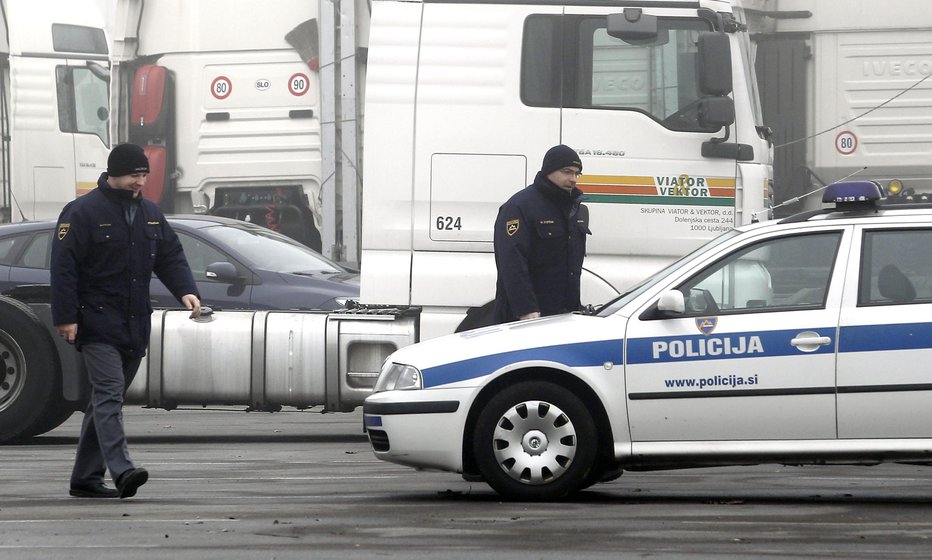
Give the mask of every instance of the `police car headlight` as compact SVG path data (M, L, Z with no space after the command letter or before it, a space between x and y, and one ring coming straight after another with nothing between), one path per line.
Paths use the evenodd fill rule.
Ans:
M376 392L396 390L405 390L422 389L422 379L421 372L416 368L409 365L394 363L388 363L383 366L374 390Z

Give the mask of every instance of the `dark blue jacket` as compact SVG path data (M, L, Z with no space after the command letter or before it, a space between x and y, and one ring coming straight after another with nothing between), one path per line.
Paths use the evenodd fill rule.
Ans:
M105 343L113 345L129 358L143 356L149 340L151 307L149 292L150 279L153 271L178 299L187 294L197 294L197 288L178 238L157 206L141 197L133 198L131 192L111 188L106 181L106 174L102 174L95 190L67 204L61 213L52 246L51 265L51 299L54 325L78 323L76 346L88 343ZM128 224L128 210L132 207L136 208L132 224Z
M515 194L501 206L494 227L494 244L496 265L498 270L495 313L497 322L512 321L523 315L536 311L545 316L580 310L580 277L589 230L587 209L580 204L583 194L578 188L568 193L554 184L539 172L533 184Z

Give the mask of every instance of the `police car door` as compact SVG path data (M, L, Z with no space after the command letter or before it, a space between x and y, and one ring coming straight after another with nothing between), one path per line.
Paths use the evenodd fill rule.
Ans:
M835 439L835 347L845 259L850 231L838 227L758 237L730 250L665 286L685 293L685 313L658 312L655 302L629 321L626 349L626 390L632 441L822 439Z
M932 245L932 226L909 224L898 228L863 227L856 232L852 253L861 255L860 266L849 271L839 339L838 372L838 429L840 438L932 438L932 344L932 259L928 250Z

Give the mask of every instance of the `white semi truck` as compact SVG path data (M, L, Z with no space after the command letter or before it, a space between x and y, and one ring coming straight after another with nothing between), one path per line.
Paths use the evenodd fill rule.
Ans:
M758 75L767 89L764 102L769 123L775 127L775 180L782 196L791 199L853 174L853 179L878 181L890 194L929 193L932 187L932 18L922 3L911 0L891 0L880 4L866 0L743 0L752 34L758 47ZM804 198L804 207L817 207L820 196Z
M2 0L0 6L0 152L0 223L56 216L66 202L96 186L98 176L105 167L109 149L108 48L102 19L93 3L77 1L50 1L41 6L27 0Z
M578 184L586 192L592 232L583 281L583 302L598 306L639 279L725 229L766 216L771 174L771 151L761 119L744 28L732 15L730 3L723 0L606 1L597 5L545 1L508 3L376 0L372 6L365 87L365 127L361 242L362 306L337 313L226 311L215 313L212 321L192 322L183 311L156 311L149 353L126 399L153 407L224 404L271 411L283 406L349 410L359 405L371 389L385 356L402 346L486 322L495 280L491 227L499 204L532 180L545 150L561 142L580 152L585 170ZM0 303L0 440L33 435L56 426L81 400L81 383L73 368L74 353L52 335L42 291L26 287ZM335 138L353 137L343 126L358 126L334 100L323 96L321 112L334 115ZM335 80L343 94L352 82L345 70ZM199 74L207 95L213 96L208 72ZM202 127L212 126L205 113L199 117Z

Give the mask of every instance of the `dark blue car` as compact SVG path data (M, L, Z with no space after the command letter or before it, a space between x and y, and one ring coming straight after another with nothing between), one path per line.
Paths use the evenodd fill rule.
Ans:
M348 299L358 299L360 279L357 274L344 268L294 240L263 227L246 222L216 216L198 215L168 216L169 221L181 240L204 304L219 309L311 309L332 310L342 308ZM0 294L18 285L49 284L49 262L54 220L0 225ZM150 290L153 307L177 307L181 306L159 280L153 277Z

